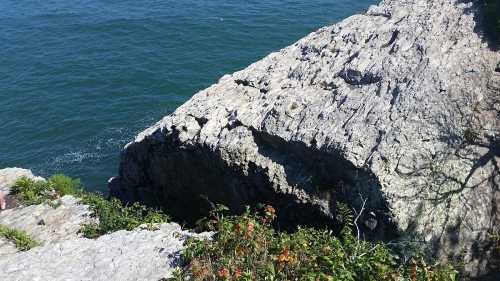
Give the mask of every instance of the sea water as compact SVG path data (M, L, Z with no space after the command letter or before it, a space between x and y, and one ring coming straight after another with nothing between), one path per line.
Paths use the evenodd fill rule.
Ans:
M80 178L89 190L105 190L107 179L117 173L120 150L139 132L174 110L198 91L216 82L222 75L239 70L272 52L283 48L320 27L334 23L365 9L376 1L370 0L159 0L0 0L0 168L17 166L32 169L34 173L44 176L61 173Z

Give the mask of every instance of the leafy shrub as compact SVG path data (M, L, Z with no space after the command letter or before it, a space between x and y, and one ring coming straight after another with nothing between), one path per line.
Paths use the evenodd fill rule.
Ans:
M421 257L407 264L400 264L397 256L385 244L373 243L357 239L348 225L352 225L352 218L345 218L346 224L339 237L334 236L330 231L307 228L300 228L294 233L277 232L270 225L275 216L275 210L270 206L266 206L262 212L258 213L247 212L243 215L225 217L215 214L208 220L210 229L217 231L212 240L203 240L192 238L187 241L183 257L186 263L184 269L177 270L171 280L297 280L352 281L356 280L371 281L395 280L426 281L443 281L456 280L457 272L452 266L438 264L428 265ZM350 213L344 210L344 214Z
M61 196L72 194L76 194L80 186L80 181L72 179L66 176L58 174L51 177L46 181L36 181L27 177L23 177L16 181L12 188L11 193L15 195L24 203L28 205L38 204L51 201Z
M79 179L73 179L69 177L62 174L57 174L51 177L50 177L48 181L50 182L55 192L59 194L60 196L69 195L73 195L75 194L82 188L81 183Z
M129 206L124 206L119 200L115 199L108 200L98 193L92 193L83 191L80 181L60 174L51 177L46 181L35 181L26 177L19 179L12 188L11 193L15 195L24 203L29 205L46 203L56 208L61 203L53 200L65 195L72 195L81 199L81 203L89 205L94 217L98 218L98 223L83 225L81 231L86 238L95 238L104 234L124 229L131 230L142 224L147 224L160 223L168 221L168 217L163 213L136 203Z
M81 231L86 238L95 238L104 234L120 230L131 230L142 224L162 223L168 221L168 216L158 211L136 203L129 206L125 206L118 200L114 198L110 200L107 200L97 193L82 193L81 196L83 204L89 205L93 215L98 218L99 223L84 225Z
M0 224L0 236L4 237L8 240L12 241L16 246L19 250L24 251L28 250L34 247L39 245L39 244L36 240L31 239L27 233L23 231L9 228L6 226Z

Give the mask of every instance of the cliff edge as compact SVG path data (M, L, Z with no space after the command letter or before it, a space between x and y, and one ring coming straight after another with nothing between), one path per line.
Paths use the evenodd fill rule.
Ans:
M105 234L95 239L89 239L82 237L81 229L85 223L94 222L98 219L93 216L89 206L81 203L79 198L67 195L53 201L32 205L27 205L21 202L4 210L0 210L0 228L16 231L22 231L29 238L18 236L8 238L0 232L0 279L4 281L35 280L115 280L119 281L156 280L171 276L177 266L181 263L180 256L187 238L192 237L209 238L210 234L196 234L183 230L179 224L167 223L140 226L130 231L122 230ZM31 171L18 168L0 169L0 192L7 196L13 184L23 176L38 181L45 179L33 176ZM17 242L28 238L35 242L27 248L20 248Z

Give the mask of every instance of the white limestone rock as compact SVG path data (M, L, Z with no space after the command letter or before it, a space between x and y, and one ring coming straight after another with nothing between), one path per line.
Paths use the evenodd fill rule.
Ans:
M180 261L180 255L185 239L193 234L182 230L180 226L173 223L157 225L157 230L139 229L132 231L119 231L102 236L95 240L83 238L70 239L53 244L46 245L27 251L4 257L0 256L0 264L1 280L10 281L41 280L90 281L107 281L111 280L124 281L147 280L156 281L162 278L169 277L178 265ZM210 236L206 235L197 235L201 238L206 238Z
M180 262L180 254L184 247L184 242L187 237L194 236L204 239L210 239L211 233L194 234L183 230L178 224L172 223L159 224L151 226L141 226L132 231L119 231L102 236L95 240L84 238L79 232L81 225L97 221L92 216L88 206L79 203L79 199L71 196L63 196L56 205L42 204L26 206L18 206L14 208L0 211L0 223L10 228L23 230L33 239L42 244L28 251L20 252L11 241L0 237L0 280L5 281L46 280L76 281L93 280L119 281L134 280L149 280L156 281L164 277L169 277ZM39 180L44 179L32 175L31 170L17 169L0 169L0 185L3 191L7 191L18 178L25 176Z
M194 220L205 213L211 201L223 203L240 212L245 205L260 202L276 205L283 222L294 224L338 224L335 204L340 198L358 209L361 204L360 195L367 200L367 213L373 212L378 221L376 228L363 230L366 236L386 240L398 237L416 237L442 258L464 256L469 274L480 275L495 271L494 246L488 236L500 231L499 119L500 75L495 69L500 57L477 32L477 1L439 0L385 0L365 13L352 16L337 24L322 28L294 44L268 56L243 70L221 78L218 83L198 93L173 113L138 135L123 151L119 174L110 184L112 194L126 201L137 201L169 208L178 216Z

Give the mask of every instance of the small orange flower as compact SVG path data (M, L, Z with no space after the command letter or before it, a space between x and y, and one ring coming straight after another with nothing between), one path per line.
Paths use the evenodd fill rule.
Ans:
M296 260L295 257L292 256L287 248L285 248L282 252L277 258L278 263L281 265L285 263L292 263Z
M242 275L242 273L240 269L238 268L237 267L234 274L235 278L240 278Z
M251 232L252 234L254 230L254 226L253 222L248 222L247 227L247 232L251 234Z
M282 252L278 257L277 259L279 263L281 263L288 262L289 256L289 250L285 248Z
M217 273L218 277L222 278L227 279L230 277L230 273L228 269L226 268L221 268Z
M264 209L265 212L270 214L274 214L276 213L275 209L271 206L270 205L266 205Z
M268 223L272 222L276 217L276 211L272 206L268 205L266 205L263 210L264 210L264 217L262 218L263 222Z

